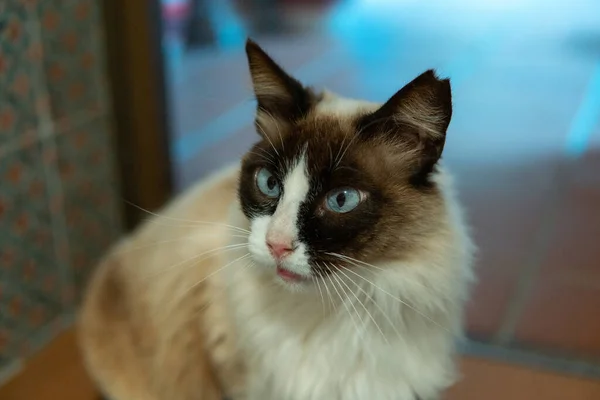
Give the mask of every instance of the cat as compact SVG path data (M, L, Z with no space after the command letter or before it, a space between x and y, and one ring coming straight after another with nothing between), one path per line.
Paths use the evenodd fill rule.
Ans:
M382 105L340 97L328 91L317 92L291 77L253 41L247 40L246 49L257 106L255 125L260 139L238 164L224 169L196 185L122 241L106 256L92 278L80 312L80 342L86 365L102 391L113 400L209 400L227 398L239 400L432 400L456 381L456 341L462 337L463 310L473 276L472 265L474 247L453 191L451 179L440 161L452 112L450 83L429 70L414 79Z

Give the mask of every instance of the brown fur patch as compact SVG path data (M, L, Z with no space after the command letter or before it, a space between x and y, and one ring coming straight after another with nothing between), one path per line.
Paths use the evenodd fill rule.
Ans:
M416 246L427 235L436 231L443 205L441 195L435 186L426 188L415 187L411 182L418 153L401 141L395 143L384 136L365 139L357 136L356 123L362 116L346 120L326 115L311 114L294 125L293 132L286 132L282 143L261 142L245 157L240 190L242 204L246 205L250 218L254 213L273 212L276 204L261 203L261 198L254 185L254 171L265 165L282 180L288 167L304 148L311 184L309 199L302 207L299 221L301 238L311 248L314 265L339 261L324 254L330 252L341 253L347 256L371 261L402 258L403 254ZM352 187L368 193L368 197L358 208L347 214L337 214L327 211L323 206L327 194L338 187ZM267 162L258 154L267 154L276 162Z
M248 218L274 213L278 200L266 197L256 188L255 177L258 169L267 168L281 183L297 159L304 157L310 179L310 191L300 210L298 223L300 239L309 248L313 269L320 270L317 266L340 261L327 253L338 253L363 260L401 259L437 230L444 211L440 192L431 178L442 152L452 111L449 81L437 79L433 71L427 71L405 86L375 111L358 103L352 105L340 104L345 112L334 112L336 99L329 93L324 98L329 107L318 108L318 99L291 78L260 49L253 42L247 47L259 108L257 114L257 127L263 138L244 158L239 191L242 208ZM333 213L325 206L328 195L339 188L352 188L366 194L364 200L349 213ZM279 96L276 102L263 101L267 92L256 85L271 88L277 86L285 96ZM282 103L294 110L293 115L281 112Z
M155 218L122 243L98 267L87 291L80 315L80 335L82 348L89 370L103 392L115 400L144 400L191 399L221 400L224 394L240 394L244 386L244 372L240 365L228 314L224 310L222 287L217 274L190 291L191 284L204 279L222 265L218 256L193 265L187 264L175 270L168 270L169 266L205 251L224 245L227 240L227 230L218 228ZM226 220L230 205L235 197L236 170L232 170L188 193L161 213L175 219L203 220L216 222ZM221 335L227 339L215 346L208 345L210 338ZM200 239L194 247L189 240L172 240L196 234Z

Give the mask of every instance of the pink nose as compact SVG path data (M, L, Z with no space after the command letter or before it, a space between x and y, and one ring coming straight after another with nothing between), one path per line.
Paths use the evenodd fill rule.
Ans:
M294 250L293 244L288 241L281 241L283 242L275 241L267 241L267 245L270 251L274 258L278 259L282 259L291 254Z

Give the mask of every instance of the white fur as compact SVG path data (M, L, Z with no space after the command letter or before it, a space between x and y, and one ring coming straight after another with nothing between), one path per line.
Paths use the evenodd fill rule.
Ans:
M319 288L313 286L304 291L293 293L280 286L272 286L273 272L260 269L239 269L231 276L230 295L242 343L241 347L247 356L250 387L249 400L319 400L323 399L354 400L374 399L383 400L413 400L413 392L425 399L433 399L454 382L454 341L461 336L462 308L471 276L471 246L454 204L450 198L448 230L424 245L423 254L411 261L376 266L384 270L371 269L371 273L356 272L373 282L380 289L348 273L374 301L368 302L363 292L355 291L369 313L362 308L349 294L340 294L348 299L343 305L337 292L347 291L353 284L345 278L346 286L335 280L321 282ZM323 306L319 290L330 294L336 305L336 310L329 306L327 297ZM409 307L397 300L409 303Z
M228 291L240 340L240 344L249 372L248 400L393 400L435 399L456 379L454 362L455 342L462 334L462 310L472 276L471 268L473 248L466 230L447 175L442 171L434 177L445 195L447 214L437 235L424 243L411 259L367 268L359 266L330 278L303 284L305 290L293 291L282 285L273 285L274 264L263 242L269 229L275 229L283 234L296 234L297 206L306 195L308 180L302 159L285 180L285 194L273 218L261 217L251 221L250 250L258 268L242 269L242 263L230 269ZM249 226L236 204L232 213L232 225ZM297 258L293 264L293 271L304 273L308 267L304 258ZM343 102L336 105L332 104L320 111L343 110L349 103Z
M304 155L301 155L296 163L290 170L282 183L283 187L283 195L279 201L276 211L272 216L263 216L253 219L250 227L251 233L249 237L249 250L257 262L272 271L276 266L275 261L271 255L266 244L267 240L293 243L297 243L297 247L294 252L282 261L282 266L295 273L305 276L309 276L311 271L306 252L306 245L298 241L298 233L297 222L300 205L306 200L309 188L309 180L307 173Z
M332 92L325 90L323 93L323 99L318 104L316 108L316 112L322 114L332 114L338 116L347 116L355 114L359 111L371 112L376 110L380 104L349 98L339 96Z

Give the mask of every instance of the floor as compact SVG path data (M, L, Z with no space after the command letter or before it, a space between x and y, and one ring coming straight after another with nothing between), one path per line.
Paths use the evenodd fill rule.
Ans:
M547 2L539 0L477 2L473 0L439 2L354 0L328 3L324 6L279 9L279 25L289 25L285 33L256 33L243 22L252 18L234 2L218 2L210 15L216 38L213 45L182 53L181 46L167 44L173 129L172 150L180 190L209 172L238 158L257 137L252 128L253 105L242 47L246 34L251 34L278 60L303 82L328 88L350 96L382 101L423 70L434 67L453 81L455 112L448 134L445 160L455 175L479 247L477 284L468 311L469 342L464 351L471 355L600 379L600 163L600 2L589 0ZM470 374L492 376L506 366L473 367L466 362ZM530 385L536 376L514 370L510 382ZM589 398L558 396L552 389L545 398Z
M539 399L548 400L597 400L600 396L600 382L573 377L560 375L473 358L463 358L461 365L464 379L447 393L444 400L535 400ZM67 330L30 361L25 371L17 376L5 386L0 387L0 398L4 400L99 400L98 394L93 384L85 373L76 345L75 336L72 330ZM490 391L490 387L502 388L502 390Z

